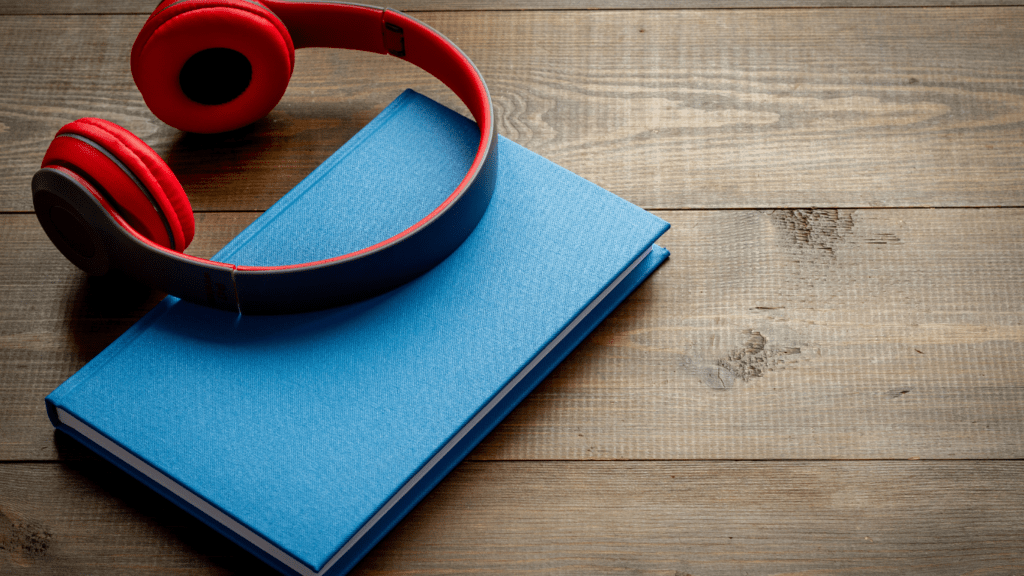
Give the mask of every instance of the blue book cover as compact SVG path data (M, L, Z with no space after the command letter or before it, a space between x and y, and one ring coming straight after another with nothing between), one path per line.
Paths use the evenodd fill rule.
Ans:
M287 575L345 574L602 320L669 255L653 242L669 227L664 221L504 138L499 138L498 181L490 206L476 230L454 254L420 278L372 300L320 312L282 316L239 316L168 298L46 398L47 412L55 425ZM239 264L280 265L346 253L397 233L437 205L457 185L472 158L480 134L474 122L421 95L408 90L296 187L218 253L215 259Z

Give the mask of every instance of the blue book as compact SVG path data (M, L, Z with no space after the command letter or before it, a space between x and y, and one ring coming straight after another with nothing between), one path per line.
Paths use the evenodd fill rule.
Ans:
M282 316L245 316L208 309L169 297L45 399L53 424L287 575L344 575L490 431L591 331L669 255L653 242L669 227L664 221L506 139L500 137L498 182L490 206L478 227L455 253L420 278L372 300L320 312ZM219 252L215 259L239 264L280 265L349 252L395 234L440 203L461 178L474 154L479 133L474 122L419 94L408 90L311 174Z

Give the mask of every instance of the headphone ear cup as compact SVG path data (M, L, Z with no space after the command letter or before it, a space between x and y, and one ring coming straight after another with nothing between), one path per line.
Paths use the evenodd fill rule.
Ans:
M150 110L165 123L187 132L211 133L224 132L245 126L265 116L283 96L294 65L294 45L286 27L274 13L254 0L195 0L184 2L168 0L159 5L144 26L133 45L131 63L133 77Z
M116 124L96 118L83 118L62 127L48 149L42 163L42 167L57 166L69 169L97 188L135 230L156 244L182 252L193 239L195 227L191 205L179 182L165 162L148 146L132 133Z

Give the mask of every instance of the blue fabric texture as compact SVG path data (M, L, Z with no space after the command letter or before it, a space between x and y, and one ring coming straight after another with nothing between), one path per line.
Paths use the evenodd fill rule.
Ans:
M667 229L667 223L506 139L500 137L498 183L490 207L476 230L454 254L422 277L373 300L320 312L284 316L250 317L212 310L169 298L46 398L50 409L59 406L253 530L313 570L318 570L421 468ZM475 151L476 124L423 96L409 90L215 257L238 264L278 265L318 259L364 247L396 233L429 212L459 182ZM484 420L332 571L346 571L600 321L668 256L656 245L653 253Z

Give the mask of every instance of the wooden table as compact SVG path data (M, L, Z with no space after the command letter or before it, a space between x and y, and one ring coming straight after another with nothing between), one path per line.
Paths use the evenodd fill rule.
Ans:
M501 134L672 222L663 242L673 256L353 571L365 574L1024 574L1024 81L1024 7L991 0L891 2L884 0L745 2L598 2L588 11L561 0L450 3L409 0L398 4L452 38L478 63L495 98ZM153 118L129 76L128 51L154 0L0 1L0 574L266 574L262 564L64 436L53 434L42 399L143 315L163 295L85 277L50 246L32 213L28 183L57 127L81 116L99 116L122 124L149 142L178 173L197 213L199 234L189 253L209 256L409 86L454 106L441 84L401 61L329 50L300 51L292 84L281 105L253 127L224 137L184 136Z

